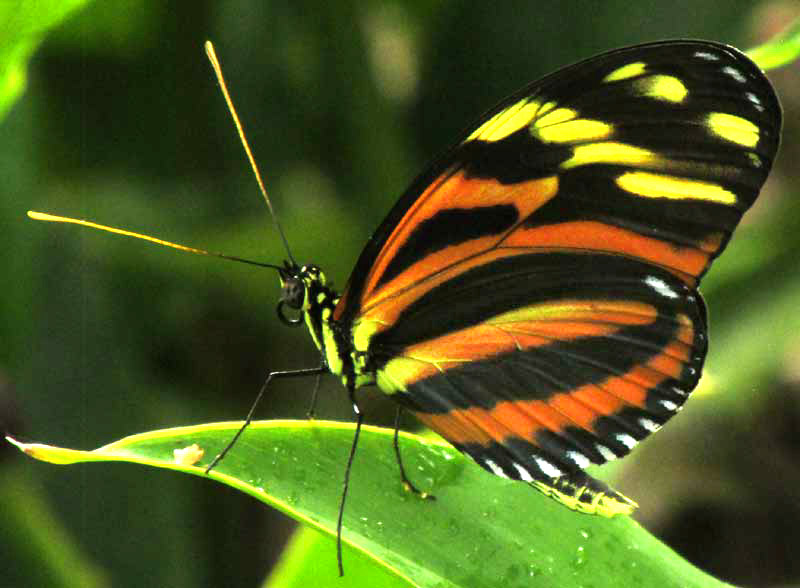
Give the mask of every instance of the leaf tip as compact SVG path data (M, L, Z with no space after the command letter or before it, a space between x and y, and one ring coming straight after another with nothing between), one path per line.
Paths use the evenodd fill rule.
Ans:
M21 451L26 452L26 444L18 440L10 435L5 435L5 440L16 447Z

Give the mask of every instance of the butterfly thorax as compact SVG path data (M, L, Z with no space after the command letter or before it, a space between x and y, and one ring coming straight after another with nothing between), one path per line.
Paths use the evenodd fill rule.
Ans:
M340 297L327 283L325 275L319 267L312 265L296 266L286 263L286 269L281 273L282 293L278 311L279 316L284 323L293 326L306 325L314 343L320 351L326 366L331 373L340 377L344 385L349 389L373 383L376 377L365 369L365 363L360 353L355 350L347 331L333 319L334 310ZM282 311L283 304L300 311L301 316L289 319Z

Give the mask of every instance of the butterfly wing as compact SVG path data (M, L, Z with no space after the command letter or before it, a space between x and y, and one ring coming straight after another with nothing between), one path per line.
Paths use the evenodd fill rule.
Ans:
M668 271L633 259L603 253L529 252L486 262L447 280L407 306L400 320L371 339L371 351L380 387L487 470L502 476L552 486L554 481L574 481L574 474L585 467L624 455L640 440L657 429L678 410L698 381L706 347L705 309L699 294ZM583 509L594 512L608 505L595 503L597 491L610 494L583 477ZM437 317L446 308L447 318Z
M334 320L351 333L355 371L374 374L378 385L484 467L497 474L530 481L576 507L596 512L604 491L578 473L583 467L621 455L676 412L697 382L706 350L706 314L696 286L762 188L778 146L782 111L765 75L744 55L728 46L705 42L658 42L615 51L570 66L526 87L489 112L478 127L428 169L399 200L363 252L334 313Z

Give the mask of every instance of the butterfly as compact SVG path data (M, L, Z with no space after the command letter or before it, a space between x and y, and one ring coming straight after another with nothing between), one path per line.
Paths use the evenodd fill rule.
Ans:
M277 312L284 324L306 326L321 356L321 367L271 374L269 378L331 373L339 378L352 399L360 427L363 418L354 393L365 385L376 387L492 474L528 483L574 510L609 516L633 511L635 503L584 472L585 467L621 457L678 412L699 380L708 345L707 315L698 285L714 259L723 251L744 212L753 204L769 172L779 145L782 111L770 82L748 57L732 47L712 42L679 40L651 43L615 50L571 65L528 85L496 106L410 184L365 246L341 294L333 289L319 266L298 264L292 257L277 269L282 287Z
M367 243L341 295L332 290L319 267L288 262L281 270L281 304L299 312L323 358L324 369L339 377L351 395L358 387L375 386L492 474L527 482L575 510L606 515L631 512L633 502L584 473L584 467L622 457L679 411L699 379L708 345L706 308L697 286L712 262L724 249L743 213L753 204L769 172L780 142L781 108L769 81L748 56L726 45L698 41L664 41L615 50L565 68L531 84L500 103L411 184Z

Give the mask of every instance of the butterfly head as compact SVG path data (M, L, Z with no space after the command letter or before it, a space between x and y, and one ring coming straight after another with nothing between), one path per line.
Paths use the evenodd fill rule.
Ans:
M303 323L303 315L308 313L318 306L321 301L320 294L328 296L330 292L326 285L326 277L319 267L312 265L299 266L290 262L285 262L284 267L279 272L282 290L277 312L281 321L290 326L298 326ZM295 317L288 317L284 311L285 306L300 313Z

